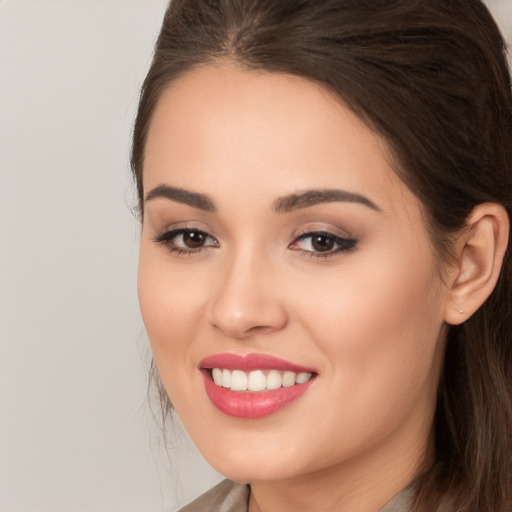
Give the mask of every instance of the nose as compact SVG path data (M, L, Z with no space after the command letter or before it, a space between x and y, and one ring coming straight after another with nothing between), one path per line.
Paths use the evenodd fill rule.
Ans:
M210 324L216 329L221 331L225 336L236 339L245 339L257 334L268 334L279 330L285 327L288 321L288 317L285 305L281 299L271 266L265 263L265 259L257 257L253 255L241 255L226 265L219 274L207 308L207 317Z

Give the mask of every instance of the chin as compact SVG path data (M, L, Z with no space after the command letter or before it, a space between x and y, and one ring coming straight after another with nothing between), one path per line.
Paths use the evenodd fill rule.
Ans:
M209 464L218 472L231 480L244 483L255 482L284 480L304 474L313 469L314 461L299 459L301 451L298 447L284 444L282 440L269 438L263 439L259 437L258 442L249 443L247 437L245 443L236 442L236 436L233 436L234 442L216 438L213 445L207 447L198 445L201 452Z
M216 471L228 478L236 482L243 483L248 483L260 481L274 481L283 480L295 476L290 470L290 466L286 469L276 464L269 460L267 463L261 463L261 461L247 460L227 460L222 461L209 461Z

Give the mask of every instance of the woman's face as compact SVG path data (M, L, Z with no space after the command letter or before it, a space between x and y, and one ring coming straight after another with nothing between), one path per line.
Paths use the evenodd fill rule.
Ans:
M321 470L359 468L367 475L414 467L427 450L443 348L443 313L447 292L435 269L435 259L424 224L421 205L394 173L386 144L330 93L303 78L217 66L199 67L172 84L158 105L148 134L144 171L145 200L138 283L141 310L162 381L179 416L199 449L218 471L238 481L287 479Z

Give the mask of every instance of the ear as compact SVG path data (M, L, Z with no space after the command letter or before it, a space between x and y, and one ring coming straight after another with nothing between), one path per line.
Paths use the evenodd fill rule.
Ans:
M456 325L463 323L482 305L492 292L497 282L501 269L508 242L509 228L509 220L506 210L500 205L493 203L484 203L478 205L473 209L466 222L466 226L456 244L456 262L450 275L448 298L445 306L444 317L446 323Z

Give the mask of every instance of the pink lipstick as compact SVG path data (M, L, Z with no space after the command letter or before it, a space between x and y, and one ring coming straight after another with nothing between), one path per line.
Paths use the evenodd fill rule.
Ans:
M240 418L253 419L261 418L279 411L302 396L311 386L317 375L314 369L305 367L265 354L254 354L242 355L227 353L206 357L199 365L204 378L206 392L213 405L222 412L228 415Z

